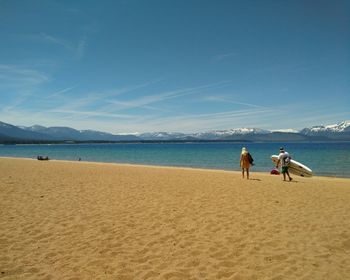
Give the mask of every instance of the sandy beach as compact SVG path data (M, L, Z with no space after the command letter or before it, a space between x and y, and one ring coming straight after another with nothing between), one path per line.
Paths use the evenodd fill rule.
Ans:
M253 172L250 180L242 179L240 172L96 163L0 158L0 279L170 279L270 279L350 279L350 179L319 177L308 178L294 177L293 182L283 182L281 176Z

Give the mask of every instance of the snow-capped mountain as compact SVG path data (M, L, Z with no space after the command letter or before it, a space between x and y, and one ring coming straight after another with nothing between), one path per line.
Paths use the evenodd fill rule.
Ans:
M337 124L329 125L321 125L303 129L299 132L295 130L287 129L274 130L272 131L256 128L236 128L225 130L218 130L196 133L162 132L139 133L131 134L114 134L91 130L78 130L68 127L47 127L36 125L29 127L20 127L5 123L0 122L0 142L21 140L28 141L64 141L68 140L77 141L168 141L204 141L208 140L213 141L263 141L267 142L300 141L350 141L350 121L344 121Z
M183 133L171 132L152 132L148 133L143 133L136 135L140 138L144 140L181 140L186 139L189 135Z
M275 130L271 130L271 132L275 132L290 133L299 133L299 130L293 129L279 129Z
M54 139L61 140L70 140L74 139L78 140L82 140L82 138L79 131L69 127L46 127L38 125L33 125L35 126L27 127L23 127L24 130L41 133L47 135L54 138Z
M116 135L109 133L91 130L81 130L79 131L82 137L83 137L87 140L94 140L99 141L97 140L106 141L135 141L140 139L137 137L138 136L126 134L122 135Z
M57 140L66 140L89 141L121 141L138 140L137 136L129 135L116 135L104 132L97 131L91 130L78 130L68 127L46 127L38 125L36 125L29 127L24 127L24 130L28 130L34 132L36 132L47 135Z
M0 134L2 135L8 139L18 139L37 140L41 140L45 139L49 140L53 140L54 139L50 137L41 133L34 131L28 131L16 126L2 122L0 122Z
M211 139L209 140L225 138L235 135L246 135L253 134L251 135L258 134L266 134L270 133L270 131L257 128L232 128L234 129L224 130L218 130L210 131L199 133L192 134L193 137L203 139Z
M312 136L320 135L325 136L332 136L336 134L345 134L350 133L350 121L348 120L337 124L327 125L326 126L322 125L314 126L310 128L305 128L299 132L305 135Z
M222 139L234 135L262 134L266 134L270 133L270 131L257 128L234 128L236 129L222 130L216 130L204 132L196 133L190 133L184 134L186 133L170 132L156 132L137 134L138 137L144 140L184 140L188 139L207 140L213 140Z

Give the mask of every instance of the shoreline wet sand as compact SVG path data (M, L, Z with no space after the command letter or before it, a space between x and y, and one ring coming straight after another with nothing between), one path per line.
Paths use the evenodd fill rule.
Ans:
M116 164L0 158L0 279L238 279L346 279L350 277L350 179L321 177L303 178L294 176L293 182L282 182L282 176L251 172L251 180L241 179L241 172Z

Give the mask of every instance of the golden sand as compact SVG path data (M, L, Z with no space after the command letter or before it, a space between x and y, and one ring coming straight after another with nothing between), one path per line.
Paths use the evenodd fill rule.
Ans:
M44 161L0 158L0 279L214 279L343 279L350 279L350 179L320 178L296 178L291 182L283 182L282 177L259 173L251 173L252 180L242 180L240 172L214 171L191 169L76 162Z

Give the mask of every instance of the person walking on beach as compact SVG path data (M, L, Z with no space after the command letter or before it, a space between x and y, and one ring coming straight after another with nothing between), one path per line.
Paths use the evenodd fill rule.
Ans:
M240 166L242 169L242 178L244 178L244 174L246 170L247 175L247 179L249 179L249 171L250 167L253 163L253 159L248 150L244 147L243 146L240 158Z
M288 177L289 181L292 181L292 179L289 174L288 167L291 158L288 152L285 151L283 147L281 147L280 150L279 157L278 155L278 160L276 166L277 169L280 164L281 164L281 172L283 175L283 180L286 181L286 174Z

